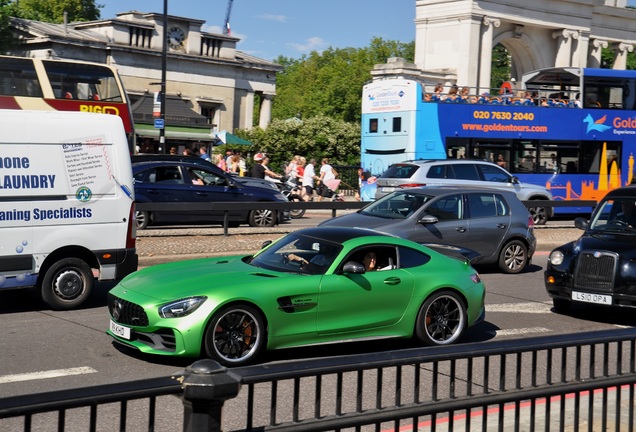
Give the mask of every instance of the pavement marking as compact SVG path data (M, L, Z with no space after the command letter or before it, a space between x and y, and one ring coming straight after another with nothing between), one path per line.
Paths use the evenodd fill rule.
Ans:
M509 329L503 330L498 330L490 332L498 336L514 336L531 334L540 333L549 333L553 331L547 328L539 327L532 327L530 328Z
M524 303L509 303L486 305L486 312L520 313L533 314L537 314L550 313L552 308L552 302L548 303L534 302L528 302Z
M78 375L93 373L97 373L97 370L90 367L76 367L78 368L73 368L53 370L19 374L0 376L0 384L34 380L55 378L67 376Z

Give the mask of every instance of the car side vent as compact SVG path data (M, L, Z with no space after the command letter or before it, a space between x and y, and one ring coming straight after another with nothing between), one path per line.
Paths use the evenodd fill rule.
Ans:
M251 273L252 275L257 276L273 278L277 278L278 277L277 275L262 273Z

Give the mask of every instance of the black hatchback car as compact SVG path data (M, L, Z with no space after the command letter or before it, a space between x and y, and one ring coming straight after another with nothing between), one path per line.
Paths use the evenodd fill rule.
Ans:
M636 186L629 186L610 191L595 209L589 222L582 217L575 220L576 227L585 231L579 239L561 246L551 252L545 273L545 284L547 292L552 297L555 312L567 312L572 304L578 302L607 306L636 308Z
M133 172L136 203L211 202L288 202L287 198L276 189L252 186L235 180L235 178L217 169L213 169L199 163L181 161L176 158L172 160L163 160L139 162L133 163ZM185 206L182 210L166 212L156 212L136 211L137 228L142 229L154 224L223 223L225 211L192 211ZM229 225L234 226L246 223L254 227L270 227L284 220L283 212L264 209L230 211L229 216Z

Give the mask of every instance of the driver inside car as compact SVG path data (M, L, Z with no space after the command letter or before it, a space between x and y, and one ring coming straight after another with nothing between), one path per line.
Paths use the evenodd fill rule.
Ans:
M636 227L636 203L631 200L625 200L621 202L621 212L619 212L614 220L618 222L626 225L631 228Z
M331 264L338 251L337 248L325 243L321 243L319 247L318 253L313 256L310 260L308 260L298 255L291 253L285 257L290 261L295 261L300 263L302 269L314 274L324 273L324 272Z

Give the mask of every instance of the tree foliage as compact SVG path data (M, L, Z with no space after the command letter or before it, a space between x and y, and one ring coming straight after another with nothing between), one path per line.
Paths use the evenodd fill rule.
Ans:
M377 38L372 39L369 48L330 48L322 52L313 51L297 60L281 56L275 61L285 68L277 77L277 95L272 106L272 116L276 119L287 119L295 117L308 118L321 115L350 122L359 122L361 114L360 98L363 84L371 79L370 72L376 64L386 63L388 57L402 57L412 62L414 57L414 42L405 43Z
M290 161L295 154L318 160L324 157L329 157L332 163L338 165L354 165L359 163L360 141L360 124L348 122L323 115L318 115L303 120L295 119L284 120L276 119L265 129L258 128L236 131L237 135L254 143L254 151L266 152L271 158L270 168L280 172L284 163Z
M11 0L0 0L0 52L5 53L11 49L15 44L15 37L10 27L10 21L11 17L16 15L16 4Z
M64 20L64 12L67 13L68 22L96 20L100 18L100 9L104 5L97 5L94 0L20 0L15 2L17 10L17 16L22 18L52 23L62 23Z

